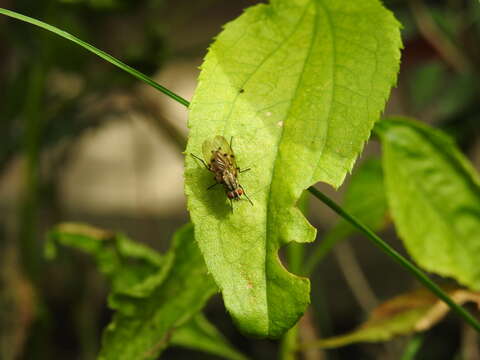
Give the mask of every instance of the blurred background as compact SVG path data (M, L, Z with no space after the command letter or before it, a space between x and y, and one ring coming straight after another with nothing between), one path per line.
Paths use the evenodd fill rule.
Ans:
M27 24L0 15L0 359L94 359L99 347L101 332L112 316L106 305L107 285L96 270L92 260L76 251L64 249L56 260L47 263L42 252L46 231L61 221L86 222L99 227L125 232L132 238L162 251L168 248L171 235L182 224L188 221L183 192L183 151L185 142L187 112L184 107L74 44ZM225 23L234 19L257 1L185 0L45 0L0 0L0 6L37 18L70 32L154 78L157 82L188 99L192 97L200 64L208 46ZM398 85L393 91L386 113L408 115L442 128L452 136L478 169L480 164L480 2L472 0L419 1L383 1L403 25L404 48ZM312 277L312 307L309 323L316 336L329 336L350 330L360 323L374 304L414 287L413 279L361 236L339 246L320 265ZM278 341L248 339L239 334L226 313L220 298L216 297L208 305L206 315L239 350L255 359L273 359L278 351ZM429 332L420 359L452 359L468 342L468 333L455 317L450 317ZM404 342L399 340L388 345L355 345L327 352L329 359L395 359L395 349L401 349ZM311 201L309 218L318 229L318 241L336 220L336 216L319 203ZM213 356L171 347L163 354L165 359L209 359ZM344 280L353 269L366 284L367 301L359 300L355 282ZM379 154L379 144L372 138L359 162ZM393 229L387 228L382 234L394 247L402 249ZM326 186L319 187L340 202L345 184L336 194Z

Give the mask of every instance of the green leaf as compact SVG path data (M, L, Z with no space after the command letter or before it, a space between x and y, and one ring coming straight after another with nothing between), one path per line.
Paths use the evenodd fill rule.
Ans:
M199 313L186 323L174 331L170 340L171 344L199 350L228 359L235 360L246 360L247 358L243 355L235 350L231 346L219 331L207 320L203 314Z
M411 262L400 254L368 228L347 212L330 198L319 191L315 187L311 187L307 190L338 214L347 220L359 230L380 249L412 274L428 289L446 304L452 310L480 333L480 322L477 321L473 315L464 308L456 303L451 297L418 268Z
M178 231L174 237L171 252L174 258L170 271L161 285L156 288L149 297L143 299L131 300L131 308L127 313L118 311L115 315L112 322L106 329L104 333L102 350L98 359L156 359L163 349L167 347L171 334L177 328L185 323L202 309L207 301L217 290L212 278L207 272L203 259L193 236L193 227L189 225Z
M201 154L202 143L216 135L222 135L228 139L233 136L233 148L240 168L250 167L251 171L239 175L239 179L254 202L253 208L247 201L235 202L232 213L222 189L206 190L213 182L211 174L189 155L186 160L185 186L196 238L204 255L208 268L221 290L227 308L242 331L257 336L277 337L294 325L309 304L309 280L287 272L278 259L278 248L289 242L311 242L316 232L295 206L304 189L321 180L338 187L352 167L384 105L398 70L401 44L398 21L376 0L361 1L333 0L272 0L270 5L261 4L250 8L240 17L227 25L211 47L203 64L198 86L190 108L189 121L190 135L186 153Z
M397 230L408 251L418 264L430 271L446 276L450 276L473 289L480 290L480 268L477 263L480 256L480 184L478 175L466 158L462 155L450 138L440 131L410 120L399 118L394 118L379 122L377 130L383 143L383 163L388 201Z
M359 342L382 342L390 340L397 336L411 334L416 332L428 330L442 319L448 313L449 307L426 289L422 289L404 294L395 297L382 304L372 312L368 320L357 329L351 332L341 335L323 339L313 343L302 346L302 348L322 347L323 348L334 348L348 345ZM473 302L480 307L480 294L463 289L445 289L450 297L457 303L461 305L467 302Z
M127 360L148 359L156 359L169 344L170 338L176 329L186 323L203 308L206 302L217 290L212 278L208 274L203 259L193 236L193 228L190 224L176 232L170 249L164 257L149 248L132 241L122 235L80 224L62 224L52 230L49 237L48 250L51 255L56 243L80 249L94 256L101 272L107 275L112 284L112 290L109 299L109 305L117 311L104 333L100 359L123 359Z
M109 280L112 286L110 300L123 295L134 297L146 297L163 281L170 268L172 261L172 255L163 256L154 250L131 240L122 234L118 234L83 224L73 223L64 223L55 227L49 234L49 239L46 246L47 257L55 256L57 243L84 251L94 257L99 269Z
M351 180L346 190L342 207L353 216L365 225L374 231L378 231L384 227L386 223L386 215L388 208L384 184L383 173L381 165L381 161L377 158L370 158L364 162L352 176ZM336 226L348 229L349 233L355 230L353 226L343 219Z

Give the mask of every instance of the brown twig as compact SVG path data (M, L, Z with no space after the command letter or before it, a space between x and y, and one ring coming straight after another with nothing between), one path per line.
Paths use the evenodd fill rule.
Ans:
M137 101L135 105L138 110L159 130L167 135L174 145L182 152L186 149L186 136L182 132L163 116L157 111L153 104L151 104L148 99L143 99Z
M309 308L301 319L299 323L299 333L300 343L309 343L318 340L319 336L315 327L312 314L312 312ZM322 349L318 348L308 349L302 350L304 360L325 360L325 353Z
M447 63L459 73L468 73L472 68L471 64L468 58L460 51L458 47L453 44L438 27L428 11L422 0L409 0L409 5L420 32L423 36L436 50L444 60Z
M353 294L365 313L369 312L378 305L378 301L373 292L356 258L353 250L351 246L348 242L339 242L334 249L334 254L340 266L342 272Z
M480 360L480 346L478 336L474 329L467 325L464 325L462 331L462 354L464 359L473 360Z

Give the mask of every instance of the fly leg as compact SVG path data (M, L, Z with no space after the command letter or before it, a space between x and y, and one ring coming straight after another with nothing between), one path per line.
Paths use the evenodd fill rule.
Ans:
M197 160L201 161L203 165L204 165L207 170L211 171L211 170L205 161L201 158L192 153L189 154Z
M243 192L243 194L250 203L253 207L253 203L246 193L244 188L243 188L244 187L240 185L241 189L242 187Z
M217 182L213 184L208 187L207 190L209 190L213 188L214 187L220 183Z
M249 168L241 170L240 167L238 167L236 168L239 173L247 172L248 171L252 169ZM233 137L232 135L230 142L230 148L233 152Z

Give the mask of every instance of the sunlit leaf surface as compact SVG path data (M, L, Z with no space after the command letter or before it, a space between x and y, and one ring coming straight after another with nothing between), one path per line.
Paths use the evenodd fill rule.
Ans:
M399 25L390 13L376 0L357 1L341 0L273 0L269 5L261 4L250 8L240 17L227 25L210 48L202 67L199 83L190 107L189 123L190 135L186 153L201 156L203 141L218 135L233 139L233 147L239 167L252 169L239 175L239 179L254 204L253 208L247 201L236 201L232 212L221 185L207 191L214 177L200 163L187 155L185 180L188 205L195 228L195 236L200 245L208 267L221 291L227 308L242 331L257 336L279 337L297 321L309 302L309 281L288 272L279 261L278 249L289 241L312 242L316 233L295 206L302 191L319 180L338 187L352 167L384 105L398 70L400 41Z

